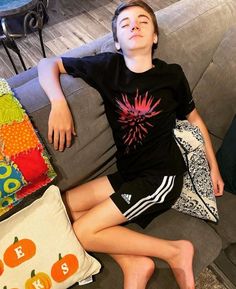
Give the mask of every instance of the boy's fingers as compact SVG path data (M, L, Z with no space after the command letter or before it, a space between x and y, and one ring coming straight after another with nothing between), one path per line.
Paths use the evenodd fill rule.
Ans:
M53 130L49 125L48 132L48 139L49 143L52 143L53 141Z
M59 138L59 132L58 131L54 131L53 138L54 149L57 150L58 150Z
M76 136L76 132L75 127L73 122L72 121L71 133L75 136Z
M217 184L215 192L215 195L218 196L222 196L224 191L224 184L221 182L217 183Z
M72 139L71 135L71 131L68 131L66 134L66 147L70 147L71 143L71 139Z
M223 195L224 191L224 183L220 183L219 188L220 195Z
M63 151L64 150L65 142L65 133L64 132L60 134L59 135L59 151Z

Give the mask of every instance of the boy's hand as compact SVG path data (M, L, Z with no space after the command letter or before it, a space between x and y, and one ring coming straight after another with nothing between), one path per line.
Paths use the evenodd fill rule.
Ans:
M63 98L62 100L58 100L52 103L52 108L49 116L48 127L48 138L49 142L54 144L54 149L56 150L63 151L65 147L70 147L71 143L72 135L76 135L72 116L69 108L65 100Z
M218 196L222 196L224 191L224 183L220 174L219 170L217 169L211 169L211 177L213 185L214 193L216 197Z

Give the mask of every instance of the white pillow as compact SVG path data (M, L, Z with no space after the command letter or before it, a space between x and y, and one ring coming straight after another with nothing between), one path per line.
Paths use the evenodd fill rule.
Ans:
M54 186L50 186L45 192L42 197L4 221L0 222L0 288L17 288L21 289L25 288L38 289L64 289L69 287L77 282L84 280L100 271L101 266L99 262L87 253L85 251L80 244L75 235L64 206L58 187ZM59 262L59 254L62 258Z

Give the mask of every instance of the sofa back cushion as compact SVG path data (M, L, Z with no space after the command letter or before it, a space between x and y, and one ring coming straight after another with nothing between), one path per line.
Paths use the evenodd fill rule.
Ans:
M62 190L67 189L87 180L106 173L107 169L111 172L116 171L114 154L116 150L112 136L111 130L108 124L104 110L102 98L96 90L89 86L82 80L78 78L74 79L67 75L61 75L61 81L67 100L72 112L77 135L73 140L72 146L63 152L55 151L47 139L48 121L50 110L50 104L39 83L37 78L15 89L16 95L31 117L33 122L38 129L51 156L53 165L57 173L57 183ZM29 90L30 86L34 89Z
M230 126L229 130L228 130L221 146L217 153L217 159L222 177L224 181L225 186L224 187L227 191L235 194L236 196L236 115L235 115Z
M213 56L211 63L202 76L201 79L194 90L194 97L196 105L199 111L207 125L208 128L211 133L221 139L223 139L236 112L236 26L234 26L227 31Z

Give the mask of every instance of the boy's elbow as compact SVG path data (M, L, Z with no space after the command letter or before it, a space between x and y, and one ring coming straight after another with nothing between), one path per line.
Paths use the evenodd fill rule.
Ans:
M37 66L38 70L39 78L45 70L49 65L50 61L48 60L50 59L44 58L39 61Z
M47 78L48 77L48 73L51 74L60 74L59 67L58 68L57 58L44 58L40 60L37 67L38 69L38 71L39 81L45 74Z
M45 67L57 65L57 58L55 57L53 58L44 58L40 60L38 64L38 68L40 69Z
M49 71L51 70L56 71L60 74L61 73L66 73L66 72L62 63L62 59L59 57L54 57L50 58L44 58L39 61L38 65L38 69L39 73L42 71L46 70Z

